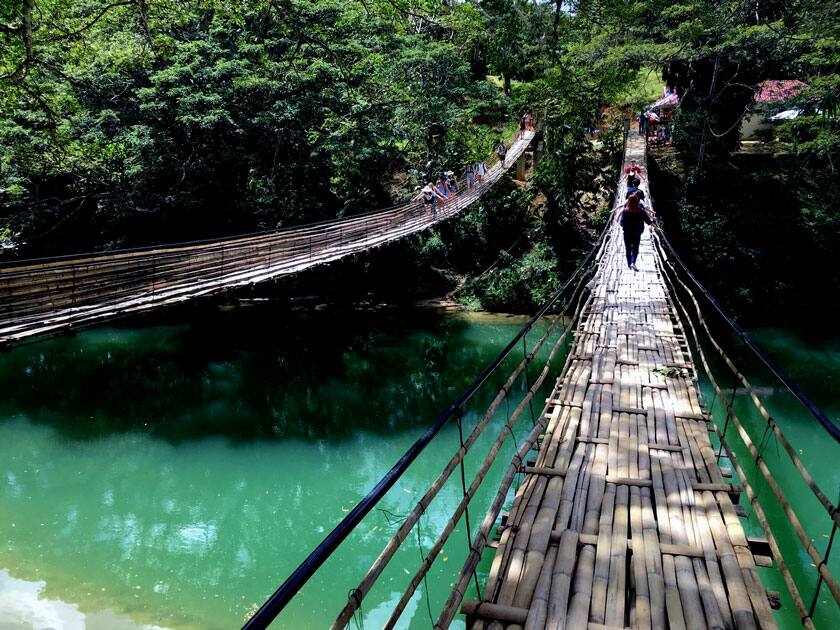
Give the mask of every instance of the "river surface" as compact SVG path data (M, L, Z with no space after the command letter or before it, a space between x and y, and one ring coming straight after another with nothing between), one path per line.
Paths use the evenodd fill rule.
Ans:
M193 325L94 329L71 339L49 340L0 355L0 374L5 392L0 405L0 542L0 627L73 628L235 628L265 599L378 480L433 420L505 346L526 320L518 317L448 314L433 309L291 314L267 306L206 313ZM410 510L459 445L456 428L446 429L293 602L274 626L299 629L326 627L328 614L338 611L404 514ZM415 529L362 609L368 627L381 625L421 561L417 538L428 551L461 496L460 476L456 473ZM411 601L402 620L414 627L429 627L429 606L436 616L466 555L466 535L462 521L425 584ZM487 505L515 448L508 439L480 492L481 505ZM510 369L481 388L464 419L469 431ZM483 454L502 425L500 415L474 449ZM518 439L530 429L530 419L524 416L515 430ZM467 457L467 474L478 469L480 458ZM505 366L522 359L522 349Z
M840 444L833 440L817 421L747 348L721 332L718 338L749 381L807 471L832 503L838 505L840 486ZM807 485L743 387L721 361L712 361L719 381L732 401L733 410L790 504L791 510L799 520L808 538L822 558L832 534L830 517ZM751 331L753 337L776 363L786 372L835 424L840 425L840 338L836 334L778 328L764 328ZM816 566L791 527L789 518L776 499L742 440L735 424L731 421L727 424L725 407L714 395L706 380L702 379L707 404L711 404L716 423L721 429L726 428L727 439L757 496L807 609L812 605L817 584ZM783 606L776 614L782 628L801 628L800 618L779 571L775 567L758 569L767 588L780 592ZM840 610L823 584L815 605L814 621L817 629L840 628ZM747 510L748 518L742 520L749 536L764 537L764 532L747 497L742 493L740 504ZM839 531L828 565L835 578L840 575L840 537ZM721 466L732 466L724 455ZM705 346L706 354L712 359L713 350Z
M447 404L456 397L521 327L523 318L445 313L437 310L310 311L294 314L265 305L228 310L205 309L191 324L104 328L19 348L0 356L0 515L0 628L132 629L143 628L237 628L382 475ZM324 628L387 540L387 533L408 512L457 447L458 431L452 426L440 435L333 558L328 561L273 627L295 629ZM788 330L760 330L757 336L835 421L840 415L840 338L803 337ZM381 626L413 573L430 547L462 492L457 473L414 531L366 602L360 618L368 628ZM837 500L840 451L755 365L756 384L767 388L770 407L785 417L784 429L830 497ZM405 612L402 627L430 628L429 609L437 614L467 553L463 521ZM792 476L784 482L801 495L797 504L820 551L826 547L827 521ZM788 537L780 541L811 602L813 566ZM515 447L508 439L479 494L479 504L487 504ZM464 420L470 430L509 370L481 388ZM823 586L817 627L835 627L836 611ZM760 441L763 430L741 394L735 404ZM502 424L499 415L475 450L483 454ZM787 599L779 617L784 627L797 627L792 604ZM774 571L761 570L775 590L785 590ZM467 458L468 481L481 462L477 455ZM517 438L526 435L530 422L526 413L517 427ZM782 471L784 451L767 446Z

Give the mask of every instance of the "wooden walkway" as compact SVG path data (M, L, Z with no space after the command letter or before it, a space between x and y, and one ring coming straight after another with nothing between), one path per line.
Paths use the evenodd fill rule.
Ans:
M590 301L577 328L570 358L547 403L548 426L503 527L482 602L463 602L472 628L582 629L621 628L775 628L774 616L733 501L740 488L728 482L717 464L680 321L668 293L650 229L643 235L637 273L627 268L620 228L616 223L595 277ZM631 134L625 159L635 158L644 165L644 142Z
M471 191L464 190L452 201L439 205L435 215L420 201L349 218L271 232L214 241L11 263L0 266L0 347L34 336L66 332L74 328L277 278L296 273L389 243L453 217L483 196L523 154L533 139L535 133L529 131L510 147L504 164L488 159L488 171L482 182Z

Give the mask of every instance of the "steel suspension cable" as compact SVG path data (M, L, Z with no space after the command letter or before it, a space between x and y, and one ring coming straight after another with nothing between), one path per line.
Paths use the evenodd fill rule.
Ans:
M717 301L689 269L665 235L660 230L659 235L674 259L702 294L733 330L759 359L791 393L811 414L836 441L840 442L840 430L798 386L786 372L774 361L767 354Z
M525 334L549 311L574 283L589 263L596 251L593 247L564 284L528 321L497 356L444 412L421 435L374 487L320 543L243 626L243 630L250 630L266 628L327 559L405 472L411 464L443 428L490 377L518 344ZM607 229L600 238L606 238Z

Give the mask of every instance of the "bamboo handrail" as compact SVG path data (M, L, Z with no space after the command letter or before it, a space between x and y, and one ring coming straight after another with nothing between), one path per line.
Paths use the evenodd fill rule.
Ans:
M418 570L412 578L408 587L395 607L384 627L389 629L395 626L407 604L451 534L496 458L512 428L548 375L552 360L575 326L585 303L581 303L579 296L575 315L553 346L550 354L539 376L511 414L506 424L501 428L500 432L475 476L473 481L451 516L447 524Z
M840 605L840 588L823 561L820 555L809 539L797 516L748 434L740 419L726 400L721 389L711 373L692 321L678 297L675 285L663 267L663 276L672 288L671 296L677 303L689 322L705 371L717 394L726 405L728 416L736 427L743 442L748 449L763 477L788 518L791 526L805 550L817 568L818 573L826 583L836 602ZM774 554L782 572L787 586L804 622L806 618L810 619L798 590L786 566L774 538ZM706 331L706 336L722 357L726 355L709 331L693 292L677 277L677 280L682 286L695 305L698 320ZM760 515L756 513L764 529L769 541L773 536L762 510ZM660 255L665 256L657 234L655 241L660 250ZM751 498L751 503L754 507L758 505L757 498ZM741 474L742 481L746 482L746 477ZM731 452L727 445L726 451ZM829 513L833 520L834 515Z
M705 329L707 336L721 357L732 372L740 381L749 395L755 407L779 440L798 472L814 495L826 511L830 518L836 522L840 523L840 513L837 506L833 505L809 473L778 425L769 413L757 395L749 380L739 371L732 360L713 337L704 318L700 317L700 308L693 294L688 287L675 273L673 266L669 264L674 272L674 278L691 297L698 315L701 326Z

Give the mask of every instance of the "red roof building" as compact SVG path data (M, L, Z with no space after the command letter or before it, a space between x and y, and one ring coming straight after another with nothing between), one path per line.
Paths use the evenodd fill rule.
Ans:
M806 88L806 84L798 80L767 80L759 84L759 90L753 99L758 103L766 103L784 101L796 96Z

